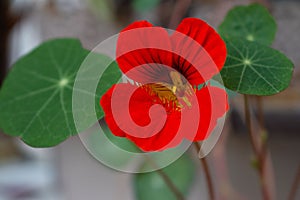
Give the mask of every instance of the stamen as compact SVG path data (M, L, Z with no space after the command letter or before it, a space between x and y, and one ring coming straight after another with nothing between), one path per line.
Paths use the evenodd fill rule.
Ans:
M176 88L175 92L173 89L173 93L176 94L182 98L182 99L188 107L191 107L192 105L187 96L193 94L193 89L191 85L188 82L184 84L182 80L182 75L181 75L176 71L171 71L170 73L170 77L174 85L175 86L172 86Z
M172 81L172 84L164 83L156 83L143 85L140 87L142 87L151 95L155 95L159 100L166 108L167 109L174 109L175 111L179 111L185 107L186 106L190 108L192 104L189 97L190 97L195 93L196 89L191 86L188 82L184 83L182 80L182 75L181 75L176 71L171 71L169 75ZM153 103L157 103L159 102L153 101Z
M186 103L188 107L191 107L193 105L191 103L185 95L183 98L182 98L185 103Z

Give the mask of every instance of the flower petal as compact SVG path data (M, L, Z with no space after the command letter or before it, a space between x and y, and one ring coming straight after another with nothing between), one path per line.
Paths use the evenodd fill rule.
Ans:
M220 71L224 64L226 59L226 46L224 42L216 31L210 26L205 22L199 19L193 18L185 18L179 25L176 30L171 37L173 49L177 55L173 56L175 68L183 74L188 80L192 85L198 85L204 82L209 80L212 76L216 74Z
M149 22L145 21L141 21L130 24L128 27L121 31L118 38L116 54L117 56L117 61L121 70L131 79L137 82L142 83L170 82L169 73L167 69L172 66L172 49L169 36L165 29L158 27L153 27Z
M175 147L181 143L183 139L187 139L192 142L198 141L202 141L208 138L217 125L218 119L222 117L227 111L229 109L226 91L221 88L208 85L201 89L197 91L195 96L191 96L189 100L192 106L190 107L185 106L181 111L181 119L179 119L174 123L179 123L180 125L176 133L177 134L172 134L174 137L172 141L165 147L166 149L170 148ZM184 102L181 103L184 105Z
M107 91L101 99L100 103L105 113L105 120L108 126L114 135L122 137L126 137L132 141L144 151L153 151L164 150L169 143L173 140L177 132L180 123L178 123L180 119L180 112L175 112L171 114L167 114L162 106L154 107L161 103L159 98L151 95L147 92L143 88L128 84L117 84ZM127 104L125 99L129 99L129 105ZM113 112L115 108L117 112Z
M196 92L196 93L198 100L199 109L200 113L200 117L198 129L197 134L194 138L188 138L189 140L194 141L201 141L206 139L214 129L217 124L218 119L224 115L227 111L229 108L227 94L225 90L224 89L208 85L200 90Z
M131 135L127 135L127 139L128 138L144 151L148 152L151 151L162 151L172 147L176 147L178 145L182 142L182 137L180 141L177 135L176 137L180 123L180 112L175 112L167 116L169 117L167 119L167 120L162 130L160 130L157 134L147 138L132 137Z

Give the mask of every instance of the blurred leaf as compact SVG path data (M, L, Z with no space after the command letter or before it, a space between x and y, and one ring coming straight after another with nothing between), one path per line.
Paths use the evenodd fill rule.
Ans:
M128 138L117 137L113 135L103 119L99 122L103 131L103 132L98 128L90 133L88 139L88 143L87 141L89 151L94 155L94 157L100 160L105 164L112 167L119 167L127 165L131 161L132 157L125 152L115 147L117 146L126 151L133 152L142 152L135 146L136 145L127 139Z
M112 134L104 119L103 118L100 122L101 128L103 129L104 133L106 136L112 143L121 148L124 150L131 152L142 152L135 144L126 138L123 137L119 137Z
M20 59L15 63L3 84L0 94L0 126L7 135L20 136L27 144L37 147L46 147L55 145L61 142L71 135L76 134L76 130L74 126L72 112L72 87L76 73L80 65L89 52L81 47L80 41L73 39L58 39L45 42L30 53Z
M143 12L149 10L153 8L159 4L160 0L133 0L133 7L136 11Z
M11 70L6 79L0 92L0 128L7 134L14 136L19 136L27 144L34 147L46 147L55 146L70 136L78 133L74 124L72 109L72 97L75 78L80 67L83 61L90 52L87 50L83 49L79 41L75 39L58 39L48 41L42 44L34 50L17 61ZM94 98L95 94L89 93L84 88L80 89L76 88L82 96L91 94ZM88 116L90 113L85 112L84 108L81 110L76 110L84 116ZM89 128L96 120L85 123L85 128ZM97 106L96 112L103 116L103 112L99 106ZM97 55L99 62L106 57ZM105 75L101 83L107 80L109 75ZM97 96L98 104L99 105L100 96ZM103 93L100 89L99 95Z
M81 66L77 73L76 80L73 87L73 96L72 98L74 119L76 123L76 127L79 132L85 131L89 127L94 124L100 119L104 117L104 113L99 103L102 96L112 85L118 82L121 78L122 74L116 62L111 58L105 55L99 54L94 52L90 52L90 53L84 61Z
M293 69L293 63L282 53L269 47L254 42L250 42L239 38L230 38L230 40L226 41L228 56L225 65L222 70L221 73L225 86L229 89L243 94L258 95L270 95L278 93L288 87L291 80Z
M137 174L135 175L134 182L136 196L138 200L176 200L175 196L159 175L158 173L154 171L155 172ZM182 193L186 195L193 182L195 174L195 169L194 164L190 158L185 154L176 161L170 165L164 168L163 170L168 176L174 184ZM149 166L149 163L145 164ZM146 167L148 166L143 166Z
M119 68L117 63L114 60L104 72L99 81L98 86L96 92L97 95L94 97L96 97L95 102L97 112L98 110L97 115L98 119L101 119L104 115L104 113L100 105L100 98L98 97L102 97L105 94L108 89L112 87L112 85L113 85L120 81L122 74ZM100 66L101 66L101 60L102 60L98 54L98 58Z
M102 18L106 19L107 20L111 19L113 17L112 13L113 13L111 2L112 4L112 1L106 0L88 0L89 4L90 4L90 8L94 13Z
M275 37L277 26L276 28L276 23L274 19L270 14L266 8L259 4L255 3L247 6L237 6L230 10L224 20L219 27L219 32L222 36L227 38L230 37L240 37L245 39L249 41L255 41L267 45L271 45Z

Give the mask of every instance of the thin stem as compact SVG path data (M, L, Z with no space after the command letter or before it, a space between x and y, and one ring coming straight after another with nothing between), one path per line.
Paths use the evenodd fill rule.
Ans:
M260 165L259 173L261 180L261 186L262 184L261 188L264 200L271 200L271 196L269 191L268 189L268 185L266 177L266 170L265 172L266 168L266 160L263 160Z
M259 152L258 147L256 143L256 138L254 132L253 133L252 123L250 109L248 96L246 95L244 95L244 104L245 116L246 124L250 138L251 144L254 151L255 155L259 155Z
M174 184L167 174L161 169L159 169L155 171L161 176L161 177L169 188L175 195L177 199L178 200L183 200L185 199L183 195Z
M214 193L214 189L211 176L208 165L207 161L205 157L201 158L199 158L201 164L203 168L206 179L208 189L210 200L214 200L215 198ZM198 154L199 154L201 148L199 144L200 143L194 142L194 144Z
M263 101L262 97L256 96L256 103L258 115L258 125L259 123L261 133L260 134L261 142L260 140L261 145L260 143L261 148L260 149L260 153L259 157L261 165L262 170L264 170L265 169L266 161L268 153L268 147L267 136L267 132L265 126L264 114L263 109Z
M258 96L256 96L257 111L258 113L258 120L260 127L264 132L265 129L265 122L264 118L263 105L263 101L262 97Z
M300 187L300 165L299 165L297 170L295 178L292 184L292 185L288 198L288 200L295 200L296 198L297 189Z
M266 158L267 152L266 148L265 141L261 141L261 148L258 147L260 146L256 143L258 142L253 131L252 124L252 119L250 109L248 96L244 94L245 117L249 135L250 137L251 144L255 154L258 164L258 171L261 181L261 186L263 198L265 200L269 200L271 199L271 195L269 190L268 189L267 185L266 172Z
M146 155L145 156L146 158L153 167L157 168L156 172L158 173L165 183L174 194L175 195L177 200L185 200L184 196L181 192L174 184L167 174L161 169L158 166L152 158Z

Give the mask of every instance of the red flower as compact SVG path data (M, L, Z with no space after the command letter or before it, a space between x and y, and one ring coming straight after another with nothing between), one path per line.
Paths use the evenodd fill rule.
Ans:
M191 18L185 18L171 36L164 28L154 27L147 21L142 21L133 23L123 30L119 35L116 52L118 65L124 74L139 84L124 83L115 85L102 97L100 102L105 114L105 119L114 136L126 137L132 141L144 151L164 150L179 145L184 138L193 141L199 141L207 138L216 125L218 118L222 117L228 109L227 95L223 89L208 85L207 81L220 71L224 64L226 57L226 49L225 44L215 30L202 20ZM199 84L204 84L200 90L197 89Z

